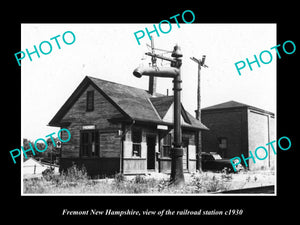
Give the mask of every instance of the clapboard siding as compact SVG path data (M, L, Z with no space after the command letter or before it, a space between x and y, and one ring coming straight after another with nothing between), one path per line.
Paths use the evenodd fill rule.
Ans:
M131 158L127 159L124 159L124 174L128 174L145 173L147 170L147 162L145 158Z
M95 124L102 129L110 128L108 129L114 128L118 129L120 125L110 123L107 119L114 117L119 117L123 115L100 93L91 86L89 86L78 99L62 119L62 123L69 122L83 125L88 124ZM94 89L94 110L86 112L86 92Z
M99 128L100 142L100 157L120 157L121 147L121 139L116 137L118 130L122 128L120 124L113 124L107 120L113 117L119 117L123 115L99 92L95 88L90 85L87 88L68 111L62 119L62 123L71 123L67 128L71 133L72 136L69 142L63 143L62 148L62 157L67 158L68 157L74 158L79 157L80 145L80 131L84 125L95 125L97 130ZM86 101L87 91L91 91L94 90L94 110L89 112L86 111ZM109 133L102 133L107 130L112 131Z
M111 132L107 133L100 133L100 157L106 158L115 157L120 157L121 151L121 138L117 136L117 132Z

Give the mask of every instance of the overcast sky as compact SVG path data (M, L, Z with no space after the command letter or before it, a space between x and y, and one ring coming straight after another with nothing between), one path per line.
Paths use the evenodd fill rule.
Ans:
M86 75L144 89L148 89L148 77L137 78L132 75L133 70L141 64L148 65L151 59L143 54L151 50L145 45L151 43L147 36L140 40L142 45L138 45L133 32L153 28L153 24L21 24L21 50L28 48L29 52L34 51L33 45L39 46L42 41L49 41L52 45L52 52L47 55L40 54L40 59L35 53L31 56L33 61L29 60L28 56L22 60L21 73L22 78L21 115L22 138L28 138L33 141L38 138L42 138L51 133L60 129L47 126L49 122ZM276 65L277 57L274 50L269 49L276 45L276 24L181 24L179 29L175 23L168 34L161 33L159 38L154 32L155 47L171 51L176 43L180 46L183 54L182 75L182 101L185 109L193 115L196 108L197 88L197 64L190 59L190 57L202 58L202 55L206 55L206 64L210 67L201 69L201 93L202 107L205 107L232 100L247 104L276 113ZM273 54L273 61L268 64L261 64L259 69L256 64L252 64L253 72L248 67L242 70L240 77L233 63L249 58L250 61L263 50L270 50ZM72 45L66 45L59 36L58 40L61 48L57 49L55 41L49 39L67 31L71 31L75 34L76 40ZM166 94L167 88L172 95L172 79L158 78L157 92ZM158 66L169 66L164 62L158 61ZM48 48L45 44L44 51ZM68 39L73 39L68 35Z

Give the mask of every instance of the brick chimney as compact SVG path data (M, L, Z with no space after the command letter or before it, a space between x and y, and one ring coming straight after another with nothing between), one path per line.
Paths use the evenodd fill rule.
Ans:
M148 90L151 95L155 95L156 93L156 89L157 77L149 76L149 85Z

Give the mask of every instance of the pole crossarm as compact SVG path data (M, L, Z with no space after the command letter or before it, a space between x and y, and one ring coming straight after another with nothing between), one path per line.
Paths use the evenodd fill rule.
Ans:
M204 64L205 60L205 56L203 56L202 60L198 59L197 59L194 57L190 57L190 59L197 63L197 64L206 68L208 68L208 66Z
M191 57L189 58L198 64L201 64L201 61L195 58L195 57Z
M177 62L177 60L167 57L156 54L155 54L148 52L144 54L146 54L146 55L158 58L172 62L175 62L173 63Z

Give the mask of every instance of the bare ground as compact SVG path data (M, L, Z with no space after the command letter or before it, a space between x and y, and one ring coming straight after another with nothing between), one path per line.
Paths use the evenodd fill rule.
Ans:
M170 175L161 173L150 173L144 176L121 176L121 180L119 178L91 180L86 178L77 180L66 180L66 177L59 176L51 180L45 180L44 178L24 179L23 186L23 190L25 194L98 194L204 194L245 188L258 187L276 184L276 177L274 171L268 171L241 171L240 173L232 174L209 172L185 174L185 184L182 188L170 187L168 183Z

